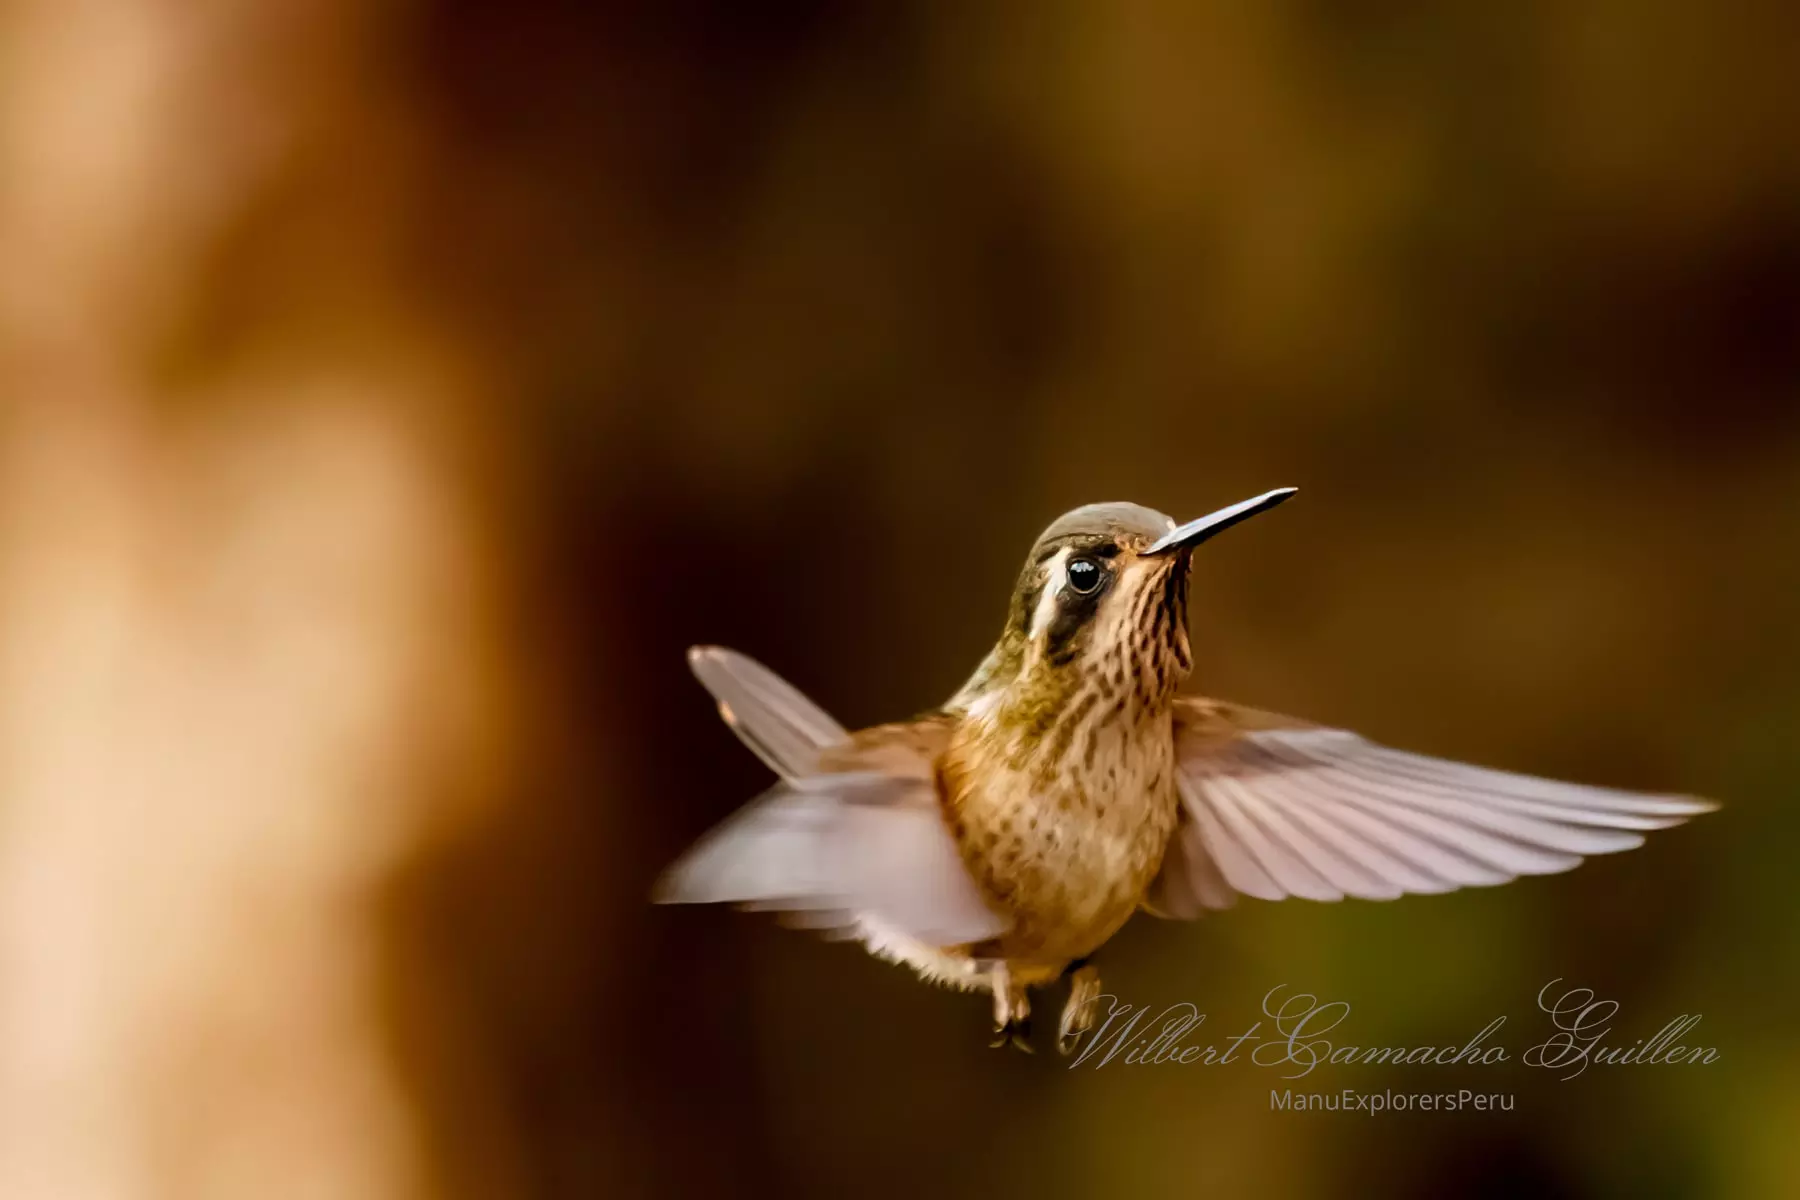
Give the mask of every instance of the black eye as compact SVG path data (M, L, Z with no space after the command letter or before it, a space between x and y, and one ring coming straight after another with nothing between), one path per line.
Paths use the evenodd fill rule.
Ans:
M1095 560L1085 557L1075 557L1067 563L1066 574L1069 587L1076 593L1085 595L1093 593L1100 585L1104 577L1104 571Z

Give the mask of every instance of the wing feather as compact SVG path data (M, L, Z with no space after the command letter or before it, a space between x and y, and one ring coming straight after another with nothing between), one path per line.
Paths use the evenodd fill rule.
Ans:
M848 738L846 730L796 688L751 658L720 646L695 646L688 653L691 670L717 701L721 717L748 747L782 778L792 780L816 772L821 751Z
M956 946L994 938L1010 925L988 903L970 874L943 818L931 767L945 732L927 719L850 734L797 690L751 659L719 647L696 647L689 655L695 673L718 701L722 716L745 743L782 777L782 782L708 833L663 875L652 898L663 903L728 903L781 913L786 924L845 936L866 916L933 946Z
M1362 898L1385 899L1409 892L1429 894L1450 891L1461 885L1454 881L1461 870L1454 865L1441 862L1442 850L1427 843L1415 843L1404 835L1397 837L1377 823L1370 822L1357 810L1318 804L1316 798L1292 792L1274 777L1265 783L1261 790L1346 855L1355 859L1377 878L1400 890L1379 888Z
M1008 923L988 906L947 831L933 795L921 781L869 773L825 775L778 786L706 835L665 873L653 897L658 903L730 903L791 914L790 923L821 929L841 927L859 914L869 914L930 945L949 946L981 941L1003 932Z
M1269 822L1280 828L1283 839L1338 893L1338 897L1389 898L1400 894L1400 889L1386 880L1380 871L1370 867L1332 824L1320 821L1284 791L1266 787L1258 793L1266 809Z
M1411 892L1440 892L1567 870L1589 855L1621 851L1641 845L1644 831L1669 827L1716 806L1692 797L1647 795L1561 782L1425 757L1377 745L1353 734L1198 698L1177 703L1177 753L1184 822L1172 841L1151 899L1156 910L1177 917L1228 906L1231 890L1269 900L1292 896L1323 900L1351 897L1387 899Z

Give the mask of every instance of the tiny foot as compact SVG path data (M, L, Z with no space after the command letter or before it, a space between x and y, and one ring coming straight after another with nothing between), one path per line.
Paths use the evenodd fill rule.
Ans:
M1097 968L1084 963L1070 974L1071 985L1070 993L1061 1015L1057 1043L1059 1053L1066 1056L1072 1054L1081 1036L1092 1027L1100 993L1100 980Z
M1028 1054L1036 1053L1029 1042L1030 1034L1030 1018L1022 1018L996 1027L994 1039L990 1043L990 1048L1000 1049L1009 1045L1018 1050Z
M989 1045L994 1049L1008 1045L1027 1053L1033 1052L1029 1044L1030 1022L1030 1007L1025 988L1013 981L1006 964L1002 962L993 969L991 982L994 996L994 1016L995 1038Z

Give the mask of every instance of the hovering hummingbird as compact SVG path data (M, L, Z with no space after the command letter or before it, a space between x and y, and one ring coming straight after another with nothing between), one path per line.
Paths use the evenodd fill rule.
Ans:
M728 902L786 913L790 923L862 942L873 954L913 966L924 979L992 993L996 1045L1030 1049L1028 988L1070 980L1057 1046L1067 1054L1093 1022L1101 984L1092 957L1138 909L1181 920L1233 905L1236 896L1388 899L1569 870L1586 856L1638 847L1644 831L1671 826L1715 806L1698 798L1644 795L1528 777L1391 750L1350 733L1177 691L1192 667L1185 608L1192 551L1205 540L1290 498L1293 488L1272 491L1185 524L1134 503L1095 504L1067 512L1039 536L1017 581L1003 635L964 686L941 707L910 720L849 732L782 679L746 657L718 647L694 647L689 663L737 734L782 780L704 838L664 875L655 898L662 902Z

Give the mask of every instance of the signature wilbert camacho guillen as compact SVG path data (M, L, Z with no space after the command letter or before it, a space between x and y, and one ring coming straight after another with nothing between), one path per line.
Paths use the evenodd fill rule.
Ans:
M1613 1033L1619 1003L1598 998L1590 988L1568 986L1560 978L1543 986L1537 995L1537 1007L1549 1020L1552 1032L1518 1054L1500 1041L1508 1017L1499 1015L1461 1043L1405 1047L1360 1045L1344 1040L1352 1006L1277 985L1264 996L1261 1015L1241 1033L1205 1045L1193 1039L1208 1017L1189 1001L1156 1008L1126 1003L1111 995L1100 997L1105 1014L1076 1050L1071 1067L1121 1065L1227 1065L1238 1061L1279 1071L1283 1079L1303 1079L1323 1065L1447 1065L1487 1066L1516 1061L1528 1067L1557 1071L1564 1081L1580 1075L1590 1066L1706 1065L1718 1060L1717 1048L1691 1046L1682 1040L1702 1019L1697 1013L1673 1017L1652 1034L1627 1044Z

